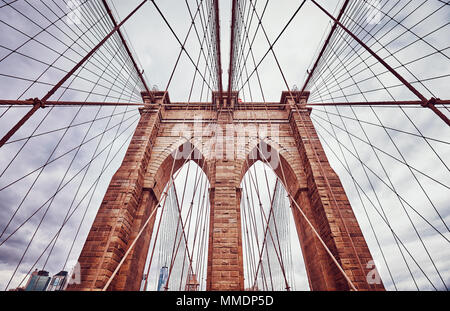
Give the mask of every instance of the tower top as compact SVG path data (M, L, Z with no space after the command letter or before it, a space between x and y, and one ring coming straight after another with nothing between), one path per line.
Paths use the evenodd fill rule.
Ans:
M149 92L145 91L142 91L141 94L143 100L145 104L153 104L160 103L166 105L170 104L170 101L169 92L154 90Z
M233 91L229 93L227 92L222 92L222 94L218 91L213 91L212 96L212 101L215 106L217 110L222 109L234 109L235 106L239 99L239 94L237 91Z
M289 99L293 99L294 103L297 104L305 104L308 100L310 93L311 92L307 91L302 92L297 90L293 91L292 90L290 91L283 91L281 97L280 103L283 105L287 104L287 100Z

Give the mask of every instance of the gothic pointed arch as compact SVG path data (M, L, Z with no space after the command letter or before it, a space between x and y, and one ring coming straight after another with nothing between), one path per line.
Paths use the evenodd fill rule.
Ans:
M170 178L170 173L174 174L184 165L190 161L194 161L203 171L209 180L209 162L205 157L201 151L201 145L194 139L187 139L183 137L180 137L160 152L149 167L145 175L145 186L153 189L156 197L160 198Z

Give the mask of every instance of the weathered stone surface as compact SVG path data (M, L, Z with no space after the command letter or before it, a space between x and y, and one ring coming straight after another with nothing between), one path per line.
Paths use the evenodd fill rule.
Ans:
M156 104L150 104L144 93L144 99L149 104L140 111L142 116L121 166L112 179L80 256L82 284L69 286L70 290L99 290L104 286L151 212L155 209L172 172L180 168L188 159L183 157L174 160L174 156L183 151L181 144L189 148L188 157L195 155L194 160L202 167L210 182L210 218L207 281L207 290L244 290L240 203L241 197L240 183L248 168L258 160L266 161L272 167L292 197L307 216L355 286L360 290L383 290L383 284L368 284L366 277L372 267L368 264L372 258L340 181L328 162L304 103L307 97L291 99L285 91L279 104L235 103L217 111L217 104L197 103L187 105L173 104L166 98L164 107L158 104L162 102L161 94L155 94ZM349 290L349 285L294 204L292 210L303 254L311 290ZM143 273L153 227L153 219L112 282L109 290L138 290ZM269 156L255 152L261 149L270 150ZM265 139L257 136L266 132Z

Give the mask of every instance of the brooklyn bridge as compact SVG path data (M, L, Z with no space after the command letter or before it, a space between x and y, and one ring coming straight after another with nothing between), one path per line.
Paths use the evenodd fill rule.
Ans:
M434 0L292 0L280 1L258 0L131 0L0 0L0 285L3 290L132 291L356 291L449 290L450 280L450 1Z

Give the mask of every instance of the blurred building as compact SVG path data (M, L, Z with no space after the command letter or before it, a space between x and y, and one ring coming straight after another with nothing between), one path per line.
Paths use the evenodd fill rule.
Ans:
M168 270L167 266L163 266L160 271L160 275L159 277L157 291L163 291L167 281L168 277Z
M32 273L26 287L25 286L25 291L45 291L47 288L50 282L49 272L41 270L42 271L36 271Z
M38 274L38 270L36 269L35 269L30 276L25 286L24 285L25 290L28 286L33 277L34 276Z
M59 273L53 276L46 290L49 291L61 291L65 290L68 284L68 272L66 271L60 271Z

